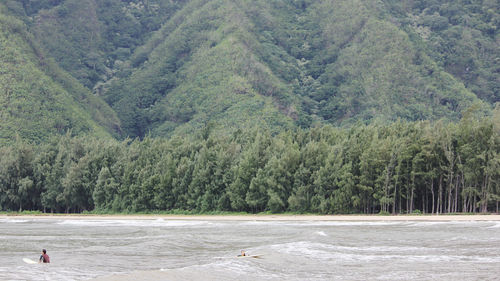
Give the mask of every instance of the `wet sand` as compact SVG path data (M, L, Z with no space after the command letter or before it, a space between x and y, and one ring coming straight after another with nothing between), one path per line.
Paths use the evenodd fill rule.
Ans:
M487 215L397 215L391 216L369 215L76 215L57 214L53 215L48 214L36 215L8 214L10 215L0 215L0 219L16 218L31 219L49 219L100 220L154 220L158 219L169 220L222 221L500 221L500 215L495 214Z

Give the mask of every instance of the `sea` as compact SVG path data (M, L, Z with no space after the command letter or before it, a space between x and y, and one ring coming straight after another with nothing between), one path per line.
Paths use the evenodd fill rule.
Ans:
M494 221L366 221L225 221L146 219L69 219L65 218L27 219L16 217L0 219L0 280L133 280L500 280L500 221ZM26 264L22 258L38 260L42 249L47 249L51 264ZM243 249L247 254L259 256L245 258L237 257Z

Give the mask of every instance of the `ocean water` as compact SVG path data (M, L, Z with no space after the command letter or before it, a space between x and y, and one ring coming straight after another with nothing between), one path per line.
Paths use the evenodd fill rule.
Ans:
M137 220L65 219L10 219L0 219L0 280L87 280L97 278L106 280L141 280L500 280L500 222L385 222L227 221ZM46 248L52 263L31 265L23 262L23 258L38 259L41 248ZM261 258L236 258L241 249Z

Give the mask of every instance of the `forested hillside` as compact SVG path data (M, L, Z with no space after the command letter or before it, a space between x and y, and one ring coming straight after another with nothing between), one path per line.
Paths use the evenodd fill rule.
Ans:
M119 121L111 108L101 100L95 97L77 81L59 68L52 59L45 57L44 53L38 48L32 36L22 22L8 15L4 5L0 3L0 141L0 145L13 142L17 136L26 139L38 142L45 141L54 134L64 134L68 131L72 131L75 135L84 134L111 137L110 132L120 134Z
M264 127L276 132L295 127L308 127L322 124L351 125L357 122L408 120L459 120L464 110L477 102L487 111L499 98L499 84L498 2L494 0L472 1L398 1L346 0L334 1L284 0L266 1L192 0L188 1L150 0L121 1L117 0L10 0L5 2L15 16L26 22L38 44L64 69L113 108L121 121L124 136L169 136L196 132L210 121L220 134L253 127Z
M77 212L88 210L128 212L185 210L197 212L215 211L348 213L481 212L497 209L500 196L500 49L498 0L69 0L4 0L0 2L0 210L33 210Z
M305 127L320 123L351 124L358 120L380 119L392 122L398 118L414 120L448 118L457 121L461 111L477 101L476 97L458 80L444 70L438 63L428 56L418 37L413 42L409 35L388 20L382 11L368 1L315 1L307 2L279 1L190 1L178 14L164 25L143 48L139 48L131 63L140 66L128 76L111 82L109 90L102 95L117 111L130 135L144 134L139 129L150 131L155 135L166 135L173 129L178 131L198 127L209 120L220 122L224 131L236 128L226 122L242 116L247 120L255 120L252 115L248 116L242 109L250 107L260 115L269 115L269 108L257 107L254 103L244 104L249 98L271 100L274 109L279 111L275 118L263 120L268 127L281 128L286 121ZM234 106L239 108L237 116L232 114ZM163 78L151 80L151 76ZM232 106L225 105L228 100Z
M500 23L499 4L498 0L483 0L479 1L461 0L446 0L442 1L426 0L416 1L408 0L396 1L385 1L389 11L403 28L419 35L425 45L430 57L442 66L445 70L459 79L473 92L480 98L493 103L500 101L500 53L498 32Z
M68 135L54 139L50 142L35 146L19 140L13 146L0 148L0 210L38 210L48 212L77 212L94 210L109 212L133 212L176 211L208 212L212 211L279 212L287 211L331 214L336 213L438 213L498 211L500 197L500 106L490 118L477 118L477 111L468 111L459 123L397 122L387 125L357 125L345 130L328 126L308 130L286 131L274 136L268 130L258 129L235 133L227 136L210 133L210 128L204 128L204 132L193 137L153 138L120 142L89 137L72 138Z

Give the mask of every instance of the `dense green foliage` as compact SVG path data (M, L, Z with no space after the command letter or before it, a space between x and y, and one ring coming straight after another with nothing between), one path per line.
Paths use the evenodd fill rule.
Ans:
M500 101L500 74L499 64L500 50L499 46L500 6L498 0L446 0L442 1L428 0L387 0L389 10L406 29L417 34L424 41L430 56L448 72L464 82L465 86L482 99L493 103Z
M177 0L5 0L0 3L0 210L40 210L52 212L113 211L207 211L351 213L402 213L487 212L500 202L500 129L499 6L497 0ZM119 142L111 138L135 137Z
M50 54L57 58L59 64L84 85L91 89L100 81L104 81L112 77L114 64L127 59L137 46L142 45L150 32L158 29L163 21L176 11L178 4L171 1L149 1L85 0L45 1L45 5L41 5L40 1L25 0L23 4L29 17L28 21L32 26L32 31L40 42Z
M500 75L498 67L498 6L495 0L460 1L328 0L257 0L253 1L205 0L176 1L168 0L24 0L20 1L8 0L5 5L28 24L37 41L59 64L82 84L104 99L117 112L125 136L169 136L196 132L212 120L215 131L226 134L242 129L258 126L277 132L299 126L305 128L318 124L352 125L358 121L433 120L444 118L457 121L465 109L481 100L491 105L500 100ZM481 104L487 110L488 104Z
M413 213L488 212L498 208L500 196L500 107L494 117L477 118L471 109L459 123L397 122L390 125L356 125L349 129L339 129L328 126L308 130L288 131L272 136L269 131L258 129L222 136L210 132L210 127L206 127L196 138L186 138L130 140L119 142L88 137L73 138L68 135L48 143L34 146L19 140L12 146L0 148L0 210L41 210L49 212L80 212L86 210L134 212L181 210L199 212L220 211L273 212L358 213Z
M71 129L74 134L90 133L100 136L108 136L114 127L119 130L119 123L113 111L101 100L95 97L75 80L64 72L50 59L46 59L43 54L37 47L31 35L27 32L26 27L22 22L6 14L6 9L0 3L0 145L14 141L16 136L36 141L43 141L55 134L62 134Z
M159 136L193 131L211 119L217 121L220 132L227 132L239 128L229 123L236 118L256 122L252 112L262 115L272 114L276 117L265 121L264 126L281 129L283 125L292 122L304 128L316 123L352 124L357 120L381 119L392 122L397 119L416 120L446 118L458 120L461 112L478 100L461 82L449 74L426 53L427 49L419 38L412 40L408 34L389 21L370 1L301 1L300 5L293 1L199 1L189 2L155 34L145 46L138 48L129 64L123 64L119 72L127 74L108 83L109 89L103 92L104 99L119 113L125 131L132 136L141 136L148 132ZM256 99L273 107L256 106Z

